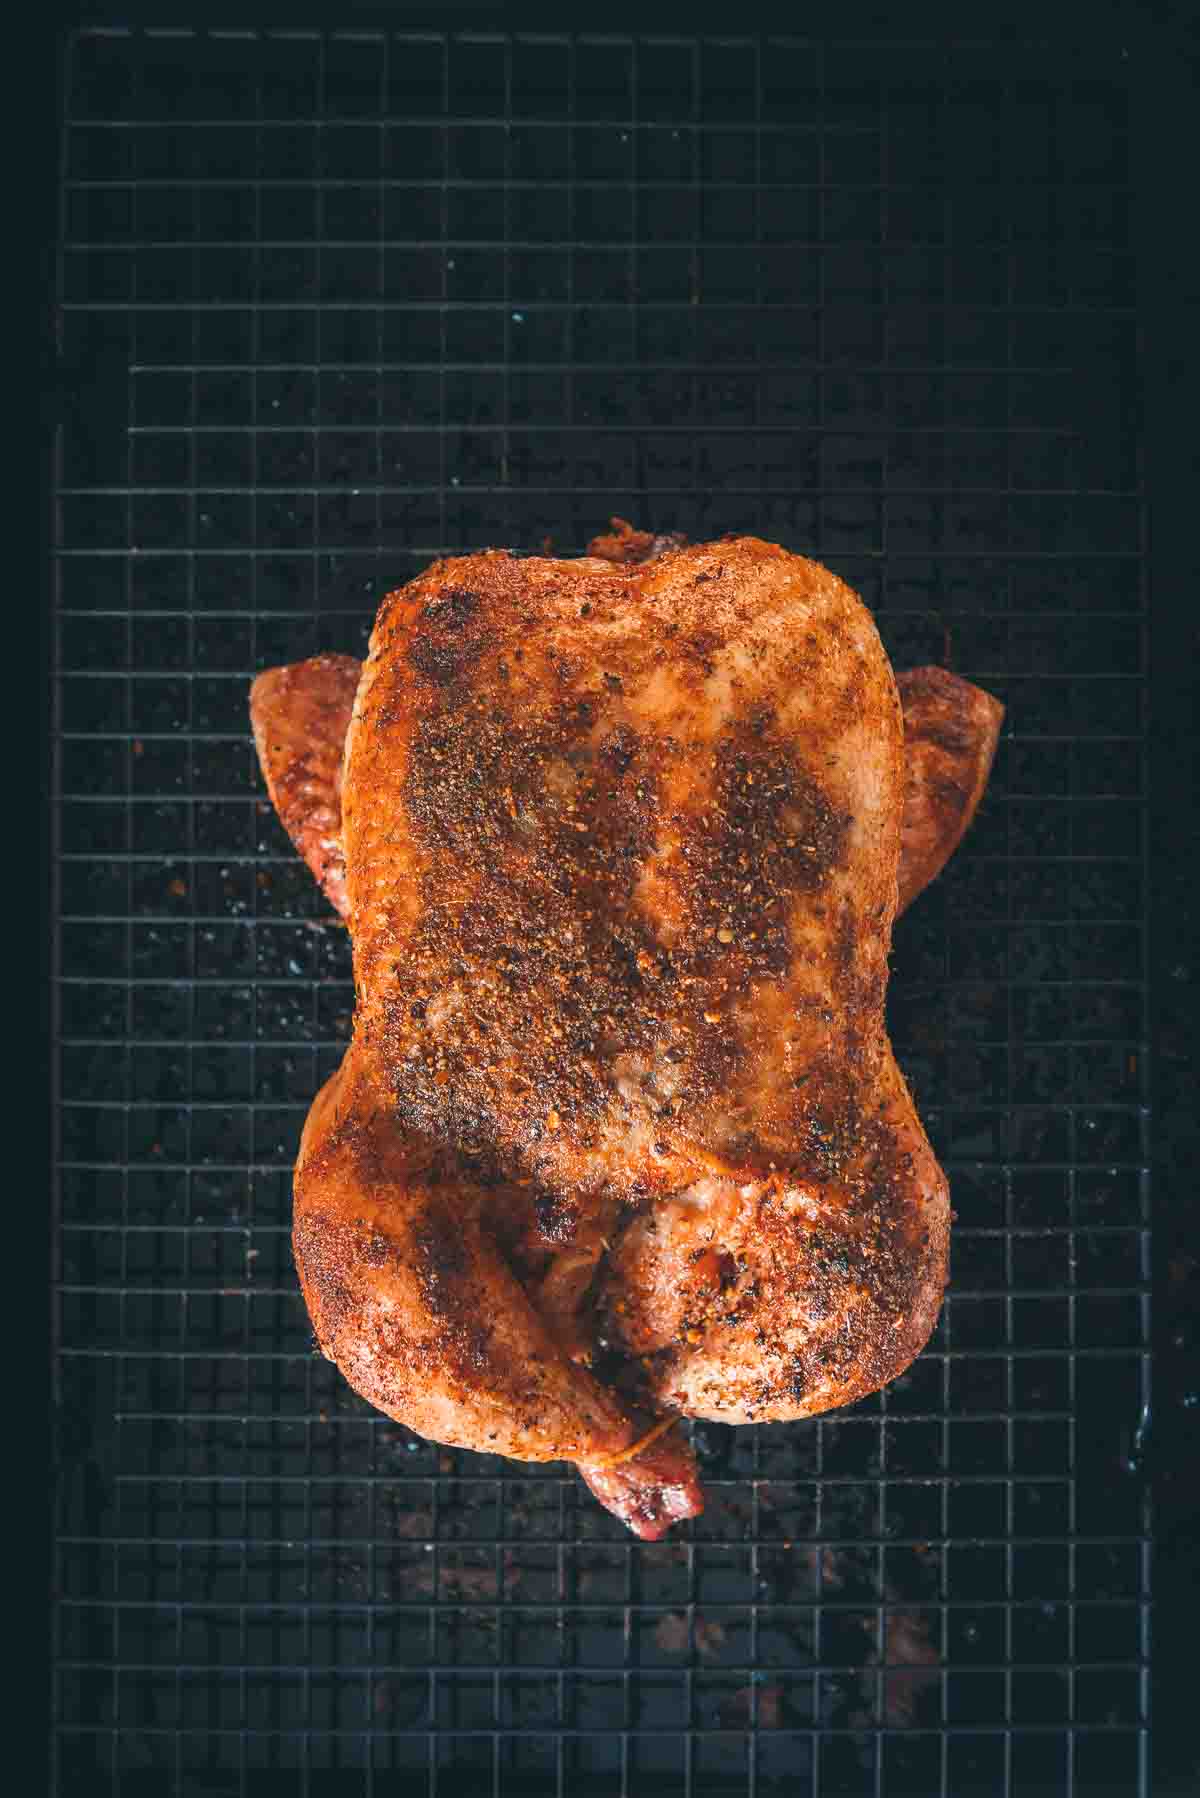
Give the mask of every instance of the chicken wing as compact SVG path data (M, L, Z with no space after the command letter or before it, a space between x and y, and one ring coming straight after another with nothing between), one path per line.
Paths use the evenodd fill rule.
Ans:
M250 698L250 716L256 748L271 800L283 825L333 907L345 919L348 915L345 861L341 829L341 793L344 743L363 664L347 655L324 654L299 663L267 669L253 681Z
M964 835L980 803L995 755L1005 709L994 697L942 667L924 666L896 675L905 723L905 784L899 878L899 908L901 912L938 875Z

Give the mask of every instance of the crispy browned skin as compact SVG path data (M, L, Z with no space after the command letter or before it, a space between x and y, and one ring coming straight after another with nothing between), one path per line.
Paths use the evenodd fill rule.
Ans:
M929 665L898 674L897 683L904 712L906 747L905 789L899 880L899 910L903 910L941 871L969 825L983 795L996 750L1005 708L989 694L943 668Z
M297 1169L295 1251L318 1338L356 1387L383 1409L442 1441L578 1462L598 1496L648 1535L699 1505L693 1466L672 1436L614 1466L662 1411L740 1420L803 1415L869 1392L906 1365L933 1327L945 1273L947 1193L883 1034L883 1002L899 853L903 736L895 682L866 610L827 570L749 538L620 565L483 554L441 562L382 606L347 741L343 810L358 1006L348 1062L314 1106Z
M573 1458L598 1498L647 1537L702 1506L693 1461L674 1431L626 1460L657 1412L744 1421L797 1416L847 1402L891 1379L920 1349L936 1319L946 1262L947 1192L883 1033L882 1009L904 804L903 728L890 669L864 608L828 571L750 538L640 556L515 560L500 551L442 562L383 604L347 744L344 821L359 1003L352 1049L313 1107L297 1167L294 1242L305 1295L321 1345L370 1401L434 1439L529 1458ZM360 671L341 658L291 683L327 744L304 771L304 805L314 810L313 767L342 760L332 721ZM256 730L290 692L259 677ZM298 790L277 760L272 793Z
M341 784L343 747L363 664L347 655L326 654L295 664L265 670L251 687L250 714L257 751L272 801L284 827L330 901L341 917L348 917L345 860L341 830Z

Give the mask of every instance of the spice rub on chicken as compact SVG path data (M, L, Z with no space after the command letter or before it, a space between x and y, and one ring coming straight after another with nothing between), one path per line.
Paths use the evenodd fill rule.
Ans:
M654 540L643 559L515 557L501 550L442 560L383 602L355 694L336 794L286 777L270 745L295 739L297 711L281 716L289 690L334 729L353 674L338 658L324 710L303 676L262 675L252 697L256 736L284 822L315 868L339 830L345 877L325 886L352 930L356 997L354 1036L341 1068L314 1102L296 1167L294 1246L318 1342L367 1400L434 1440L526 1459L573 1460L599 1499L649 1537L702 1506L694 1462L674 1419L695 1416L735 1423L799 1417L852 1401L898 1375L930 1336L947 1274L948 1191L885 1036L887 960L896 905L941 866L932 842L970 818L995 744L969 726L959 758L977 764L962 806L930 808L913 767L898 687L870 616L850 589L820 565L746 536L692 547ZM910 878L902 866L902 828L921 858Z

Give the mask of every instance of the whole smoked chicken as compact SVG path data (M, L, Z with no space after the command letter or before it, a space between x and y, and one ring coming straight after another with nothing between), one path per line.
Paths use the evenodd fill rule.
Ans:
M1003 713L996 701L941 669L895 678L870 616L851 590L821 565L746 536L694 547L660 537L635 554L621 535L572 560L489 551L440 561L381 605L365 665L333 655L260 675L251 693L252 725L270 793L288 830L352 932L356 1005L352 1044L307 1119L295 1173L294 1254L318 1343L362 1396L414 1430L440 1442L528 1460L573 1460L597 1498L647 1539L703 1508L695 1461L675 1421L686 1416L738 1423L799 1418L856 1400L900 1374L928 1340L948 1270L948 1192L884 1031L887 964L894 915L943 865L980 801Z

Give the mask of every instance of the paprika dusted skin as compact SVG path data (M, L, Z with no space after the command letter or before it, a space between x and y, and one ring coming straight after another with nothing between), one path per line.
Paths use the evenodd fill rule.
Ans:
M696 1470L675 1417L743 1422L797 1418L852 1401L900 1374L925 1343L937 1318L947 1268L948 1190L890 1049L883 1020L888 956L896 904L940 867L926 791L910 779L898 686L867 610L824 567L751 537L686 547L660 539L643 559L515 557L501 550L442 560L382 603L339 754L354 666L336 657L261 676L251 697L257 743L281 817L352 930L356 999L355 1030L342 1067L314 1101L296 1166L294 1248L317 1340L363 1397L422 1434L446 1443L530 1460L573 1460L600 1500L647 1538L702 1508ZM991 753L972 724L957 754L978 764L952 822L956 840L978 801ZM923 859L906 882L901 825ZM326 746L305 750L302 712ZM309 761L291 775L276 744Z

